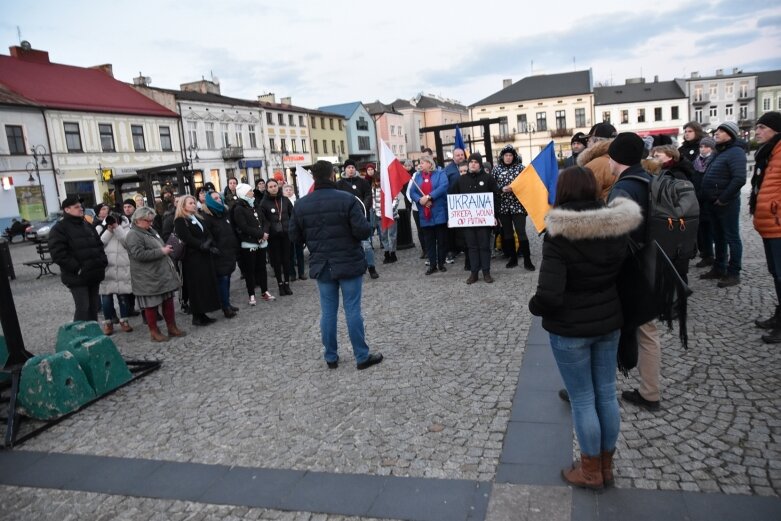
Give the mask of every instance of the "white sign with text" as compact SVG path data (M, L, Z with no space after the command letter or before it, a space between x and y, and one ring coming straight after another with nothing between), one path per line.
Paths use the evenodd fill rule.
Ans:
M448 228L494 226L495 219L494 210L494 195L491 191L482 193L460 194L450 194L447 196L448 204Z

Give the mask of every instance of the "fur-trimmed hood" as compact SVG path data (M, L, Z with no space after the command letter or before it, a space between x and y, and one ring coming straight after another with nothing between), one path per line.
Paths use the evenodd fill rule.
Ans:
M580 153L577 158L577 162L578 166L585 166L595 158L607 155L609 146L613 140L612 138L594 144L593 146L587 148Z
M596 204L581 210L558 207L551 209L545 219L547 232L551 236L561 236L570 240L580 240L597 239L618 237L630 233L643 223L643 216L640 206L631 199L620 197L615 199L606 206Z

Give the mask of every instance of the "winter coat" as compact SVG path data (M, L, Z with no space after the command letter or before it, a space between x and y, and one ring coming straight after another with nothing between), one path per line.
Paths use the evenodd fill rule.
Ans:
M772 239L781 238L781 222L779 217L781 202L781 139L774 144L770 143L772 150L768 161L762 173L763 178L761 186L757 195L757 201L753 219L754 227L763 239Z
M263 224L262 213L254 206L250 205L244 200L240 198L231 210L231 214L233 219L233 225L239 242L260 243L263 237Z
M132 294L130 263L126 246L126 239L130 229L129 224L117 226L113 231L100 225L96 229L104 246L104 250L107 257L108 264L105 270L105 279L100 283L99 294L104 295L113 295Z
M357 175L350 177L343 177L336 183L337 189L348 192L357 197L363 204L365 208L365 214L368 220L372 206L372 201L371 186L369 182Z
M215 246L219 249L220 253L213 257L215 271L218 276L226 276L232 274L235 269L239 248L239 244L229 216L228 207L221 216L214 213L204 213L204 221L206 226L213 238Z
M214 241L208 229L202 221L200 221L201 227L192 222L191 218L177 217L174 221L174 229L178 238L185 244L185 254L182 260L182 266L183 282L188 291L189 304L193 314L200 314L221 309L216 279L216 274L212 255L209 250L210 246L214 246Z
M695 159L699 156L699 147L700 139L697 139L693 141L683 141L683 143L678 150L680 154L681 160L686 159L689 163L694 163Z
M450 194L461 194L484 193L490 192L494 194L494 215L498 217L500 201L499 194L499 189L495 179L492 175L487 173L481 169L476 173L468 172L467 174L460 176L456 183L450 190ZM493 221L490 225L493 226Z
M459 165L454 162L456 161L452 161L444 168L444 172L448 179L449 187L452 188L457 182L460 176Z
M227 186L223 193L223 201L226 206L230 208L230 207L234 206L239 199L236 193L231 191Z
M421 227L430 227L447 223L448 218L447 201L447 195L449 188L449 183L446 175L442 169L437 169L431 173L430 181L432 185L432 189L429 195L432 197L431 214L429 218L425 218L425 208L419 202L424 195L419 188L423 186L424 180L422 173L418 172L415 176L415 182L410 191L410 197L419 207L419 215Z
M180 286L180 280L172 259L161 251L165 243L155 229L145 230L134 225L127 234L126 245L130 266L132 293L139 296L151 296L164 294L178 290Z
M738 198L741 187L745 184L747 176L747 165L746 156L742 144L733 139L725 144L717 144L715 155L704 174L701 187L703 200L708 203L718 201L725 204Z
M603 200L607 201L611 189L616 179L610 170L609 162L608 149L613 139L609 139L604 141L600 141L582 151L578 156L577 161L577 165L582 167L589 168L593 173L597 181L597 186Z
M515 180L524 168L516 151L513 146L508 144L504 146L499 155L499 160L497 165L493 168L492 175L495 179L500 190ZM515 194L512 192L500 192L500 214L506 215L523 214L527 213ZM508 152L512 153L514 157L513 162L509 166L504 164L503 159L503 155Z
M620 175L610 191L608 201L611 202L617 198L624 197L631 199L640 206L644 219L647 217L649 204L649 184L635 179L626 179L630 176L637 177L645 177L650 183L651 175L643 169L642 165L638 164L629 167ZM646 225L634 228L630 235L632 239L639 245L643 245L646 241Z
M61 281L68 287L90 286L99 284L105 277L105 269L108 263L101 241L94 227L88 223L81 217L66 214L63 218L52 227L49 234L48 245L53 262L59 266L61 271Z
M542 317L543 328L553 334L568 337L589 337L603 335L620 328L623 323L622 310L616 285L617 278L628 249L629 233L643 222L641 208L631 199L617 198L606 206L601 202L583 202L566 204L552 209L545 218L547 232L543 243L542 260L536 293L528 303L532 314Z
M316 280L327 265L332 279L344 279L353 278L363 275L367 267L361 241L368 239L371 233L371 228L364 211L362 203L356 197L338 189L334 182L316 182L314 191L297 202L290 224L289 231L290 240L298 244L306 244L310 252L309 265L309 276Z
M271 237L286 235L288 230L293 211L293 206L289 199L282 194L280 189L276 196L271 196L267 191L260 205L263 216L263 232L267 234Z

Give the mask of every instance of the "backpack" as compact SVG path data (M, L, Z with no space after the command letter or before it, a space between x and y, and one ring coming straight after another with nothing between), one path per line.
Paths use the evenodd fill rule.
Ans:
M646 243L656 241L665 253L677 266L681 264L688 265L688 261L695 256L697 249L697 237L700 210L693 183L683 177L679 178L668 170L662 170L659 174L652 176L651 180L638 176L629 176L625 178L641 181L649 186L649 197L648 214L646 218Z

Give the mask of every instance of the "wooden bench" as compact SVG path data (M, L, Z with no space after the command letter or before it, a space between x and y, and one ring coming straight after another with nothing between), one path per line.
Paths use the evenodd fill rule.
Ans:
M51 271L51 265L53 261L50 255L48 244L47 242L38 242L36 245L36 251L39 255L39 259L31 261L23 262L25 266L35 267L39 269L39 275L35 278L38 279L44 275L57 275Z

